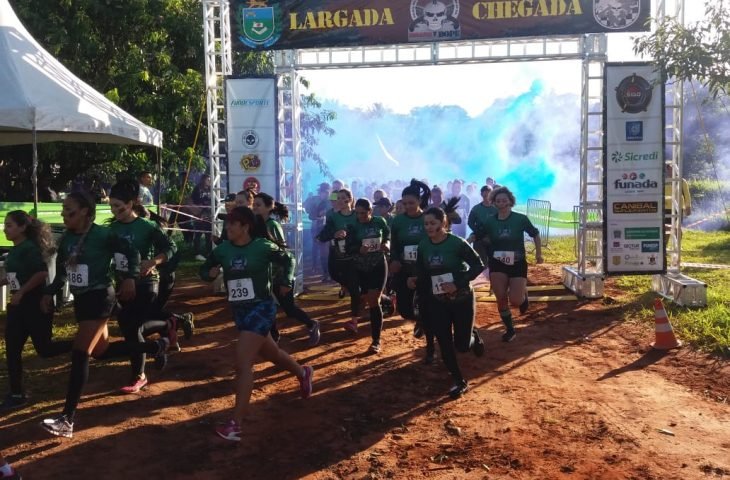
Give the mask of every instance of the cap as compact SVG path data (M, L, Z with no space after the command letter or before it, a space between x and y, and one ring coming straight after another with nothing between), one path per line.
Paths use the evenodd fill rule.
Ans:
M234 193L231 193L227 194L224 200L224 202L232 202L236 200L236 194Z
M393 207L393 204L391 200L387 197L383 197L381 198L372 204L375 206L385 207L389 209Z

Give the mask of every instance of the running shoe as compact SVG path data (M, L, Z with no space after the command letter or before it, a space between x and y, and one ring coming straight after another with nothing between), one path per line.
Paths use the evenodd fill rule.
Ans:
M178 318L172 315L167 319L168 328L167 333L167 337L169 341L169 347L168 347L171 352L177 352L181 351L181 349L178 340L177 327L178 329Z
M509 330L503 334L502 337L502 341L505 342L509 342L513 341L516 337L516 333L515 330Z
M473 332L474 342L472 346L472 351L476 357L482 357L485 352L485 346L483 341L477 329L474 327Z
M303 366L303 377L299 378L300 388L300 392L301 398L305 399L310 397L312 393L313 387L313 367L309 366Z
M413 336L416 338L422 338L425 334L422 323L420 322L416 322L415 327L414 325Z
M217 435L226 440L239 442L241 439L241 430L238 424L233 420L231 420L226 423L220 425L215 428L215 431Z
M520 314L523 314L528 310L529 306L529 298L527 292L525 292L525 296L523 301L519 306L519 310Z
M375 343L374 341L369 348L370 352L376 354L381 352L381 344L379 343Z
M200 254L197 254L195 257L195 259L199 261L204 262L207 260L206 257Z
M352 333L357 333L358 329L358 319L354 318L344 323L344 329Z
M193 336L195 327L194 322L194 314L191 312L187 312L181 315L181 327L183 331L185 340L189 340Z
M315 320L312 327L308 329L309 333L309 337L308 344L311 347L318 345L321 337L320 327L320 323Z
M11 467L10 468L10 474L4 475L0 475L0 479L7 480L22 480L22 477L18 471Z
M0 410L7 411L16 409L20 408L24 406L28 403L27 397L23 394L16 394L8 393L4 400L0 406Z
M161 337L156 341L158 348L157 352L154 355L155 368L161 371L166 367L168 360L168 356L167 352L171 344L169 338Z
M458 398L465 393L468 389L468 383L464 380L460 380L455 383L450 389L448 393L450 398L454 399Z
M127 394L137 393L145 387L148 383L147 377L143 375L142 377L137 377L131 385L125 386L120 389L121 392Z
M57 417L44 419L41 423L41 427L53 435L69 438L73 438L73 422L69 422L67 415L61 415Z

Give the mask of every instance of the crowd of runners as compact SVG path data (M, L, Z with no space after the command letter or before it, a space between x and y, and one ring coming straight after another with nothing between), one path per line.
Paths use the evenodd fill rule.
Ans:
M369 323L372 355L388 347L381 340L384 316L394 313L414 322L414 336L426 339L425 363L434 364L437 342L440 356L453 381L447 395L455 399L468 390L468 383L460 370L457 352L484 356L485 346L475 325L475 297L471 282L484 274L496 298L498 313L505 327L502 338L506 343L516 338L511 306L523 313L528 309L525 233L534 239L536 263L542 263L539 233L526 216L512 210L516 199L507 187L497 185L490 179L481 189L481 201L470 201L465 195L451 195L414 178L397 193L374 190L372 198L357 198L340 181L322 185L312 210L313 261L322 281L333 281L340 286L340 297L350 297L350 315L341 326L355 336L364 323ZM28 402L23 387L22 350L29 336L38 355L45 358L70 353L71 365L64 408L58 415L42 420L41 427L53 435L71 438L78 404L89 375L89 360L129 358L129 379L119 379L121 394L135 393L147 385L146 356L153 356L155 369L162 370L168 362L168 354L180 350L179 331L186 340L194 334L193 314L171 312L166 305L174 286L179 254L163 220L141 206L137 181L120 181L112 187L109 196L113 218L108 225L95 224L95 200L82 192L73 192L64 199L62 213L65 231L55 243L49 227L22 211L11 211L4 220L4 233L13 246L5 260L5 275L0 282L11 290L5 333L9 391L2 404L4 410L22 407ZM320 343L320 324L298 306L294 294L295 257L287 247L281 223L288 221L288 209L266 193L247 190L227 196L222 234L200 268L200 278L211 282L221 275L237 336L235 347L235 404L229 420L215 428L220 438L241 441L241 425L247 413L253 385L253 366L259 356L297 377L302 399L312 395L314 367L300 364L278 346L277 305L307 328L310 347ZM52 340L54 299L67 283L73 296L73 309L78 328L73 341ZM124 339L109 341L108 323L114 315ZM55 254L55 278L49 283L48 263ZM13 475L11 466L0 466L1 479Z

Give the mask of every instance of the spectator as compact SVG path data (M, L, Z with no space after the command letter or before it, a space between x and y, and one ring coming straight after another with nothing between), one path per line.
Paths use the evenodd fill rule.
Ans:
M205 261L211 247L211 179L209 175L205 174L200 177L199 182L193 190L192 195L192 203L196 206L194 214L197 218L194 224L194 228L196 231L193 236L193 249L197 260L201 261ZM200 243L201 237L205 237L202 246Z
M464 219L467 218L470 211L471 204L469 198L464 194L462 192L463 181L457 179L452 182L452 193L451 197L455 197L459 199L459 201L456 207L456 212L460 218ZM462 237L462 238L466 238L466 222L461 222L461 223L452 225L452 229L453 233Z
M148 171L144 171L140 173L138 178L139 184L139 199L140 204L145 205L154 205L154 198L150 189L152 185L153 179L152 173Z
M51 188L49 179L46 177L42 177L38 183L38 197L40 202L59 202L60 198L57 192L56 192Z

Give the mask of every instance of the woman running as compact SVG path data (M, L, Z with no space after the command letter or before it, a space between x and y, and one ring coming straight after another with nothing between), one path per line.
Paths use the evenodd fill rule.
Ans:
M425 362L429 364L433 363L435 350L433 330L420 319L416 319L414 305L416 296L414 290L408 288L407 279L417 274L415 270L418 244L426 237L423 220L423 210L427 207L430 197L430 190L426 184L413 179L409 185L402 192L402 197L405 213L395 217L391 229L391 258L390 269L393 273L393 287L396 293L397 305L397 310L404 319L418 320L413 334L420 337L426 334L427 345Z
M177 344L177 318L171 317L167 320L155 320L157 312L156 302L159 291L159 273L157 268L173 257L178 248L155 222L138 216L135 206L137 202L139 188L137 181L121 181L112 186L110 194L110 206L114 219L109 228L119 237L128 241L140 255L140 274L136 282L136 293L134 299L129 301L121 301L121 309L118 313L117 318L121 330L130 347L131 378L129 383L121 388L122 393L136 393L148 384L148 380L145 374L146 354L138 347L144 343L147 336L157 332L169 344ZM122 253L115 253L114 258L118 283L128 270L128 260ZM167 355L164 351L154 358L158 369L163 369L167 362Z
M96 204L87 194L79 192L71 192L63 202L62 216L66 230L59 242L56 264L56 276L53 282L43 290L42 309L45 313L53 310L53 296L61 290L67 280L74 298L74 314L79 326L73 343L69 383L64 408L59 416L42 420L41 426L54 435L71 438L73 434L74 417L84 386L88 379L90 354L96 358L129 357L130 351L126 341L109 342L107 324L118 297L121 302L131 302L135 296L135 279L139 274L139 252L128 242L117 236L111 229L99 226L94 223ZM116 253L124 255L127 261L127 272L119 272L122 280L118 285L119 291L116 295L112 283L110 265ZM167 348L167 342L159 341L142 344L139 350L156 355Z
M48 225L31 217L24 211L16 210L8 213L4 221L4 231L6 238L14 244L5 261L5 277L0 280L0 286L8 286L11 293L11 298L7 311L7 321L5 329L5 351L7 363L10 390L0 407L1 411L23 407L28 402L22 383L22 351L29 336L37 353L43 358L48 358L71 351L72 341L52 341L52 328L53 312L46 314L39 307L48 275L47 262L54 249L52 234Z
M494 292L500 317L506 328L501 340L508 342L514 340L516 334L509 305L518 306L520 313L524 314L530 306L526 287L527 283L527 264L524 237L524 232L534 239L536 264L542 263L541 244L538 230L525 215L511 211L517 200L507 187L498 187L491 192L491 201L497 209L497 215L488 218L484 225L484 234L488 242L490 255L489 266L491 288Z
M275 343L269 333L276 317L276 305L272 297L272 289L278 289L283 297L291 290L293 280L294 258L283 246L276 244L270 236L262 219L256 216L250 208L237 207L229 214L227 224L229 240L216 247L200 269L201 279L213 281L222 268L234 319L238 332L238 342L236 346L235 364L237 372L235 383L236 400L232 420L216 428L216 433L225 440L240 441L242 421L248 412L253 382L253 366L258 355L298 377L302 399L311 396L313 371L312 366L301 366ZM286 281L286 284L275 284L271 274L273 264L283 268L279 281Z
M486 185L481 188L481 192L482 201L473 207L470 211L467 224L473 233L469 236L469 241L482 260L485 265L488 265L489 258L487 242L485 240L485 234L484 230L487 219L497 214L497 209L491 204L490 196L492 188ZM484 270L486 278L490 277L488 268Z
M347 251L353 255L353 261L355 281L351 283L352 287L350 291L351 296L359 296L363 292L369 309L372 343L369 350L373 353L379 353L381 349L380 339L383 322L383 311L381 305L381 298L387 277L387 264L385 255L389 250L390 230L385 220L381 217L374 217L370 201L362 197L355 204L356 223L349 226L345 234L347 245ZM358 329L358 316L353 312L352 319L345 324L345 328L355 334Z
M452 376L454 383L449 392L450 397L457 398L467 390L468 385L461 372L456 357L456 350L463 353L472 350L476 356L481 357L484 353L484 344L474 324L475 318L475 296L469 282L478 277L484 267L478 255L465 240L448 232L448 214L439 208L432 207L424 213L424 225L427 237L418 244L416 267L417 275L408 279L410 288L418 288L426 293L421 301L422 315L428 318L439 344L442 359Z
M332 210L327 213L324 227L317 237L320 242L330 242L330 247L328 259L328 268L330 276L334 281L341 285L340 298L344 297L346 291L350 293L352 318L356 318L359 313L360 303L360 295L352 295L353 289L351 284L355 279L353 272L353 256L346 249L346 242L347 228L358 221L353 210L353 202L352 193L346 189L342 189L337 192L337 201L336 210Z
M276 216L283 221L287 221L289 217L289 213L287 207L279 202L275 202L272 196L265 193L259 193L255 195L253 209L254 213L260 216L265 222L269 235L275 239L278 244L282 245L286 245L283 229L281 225L272 215ZM309 346L314 346L318 345L320 338L320 327L319 322L313 320L300 308L295 304L293 286L286 295L282 296L278 289L274 289L274 294L279 304L285 312L288 317L294 318L306 326L309 334ZM282 274L282 268L275 268L274 276L276 284L285 284L284 279L279 278Z

